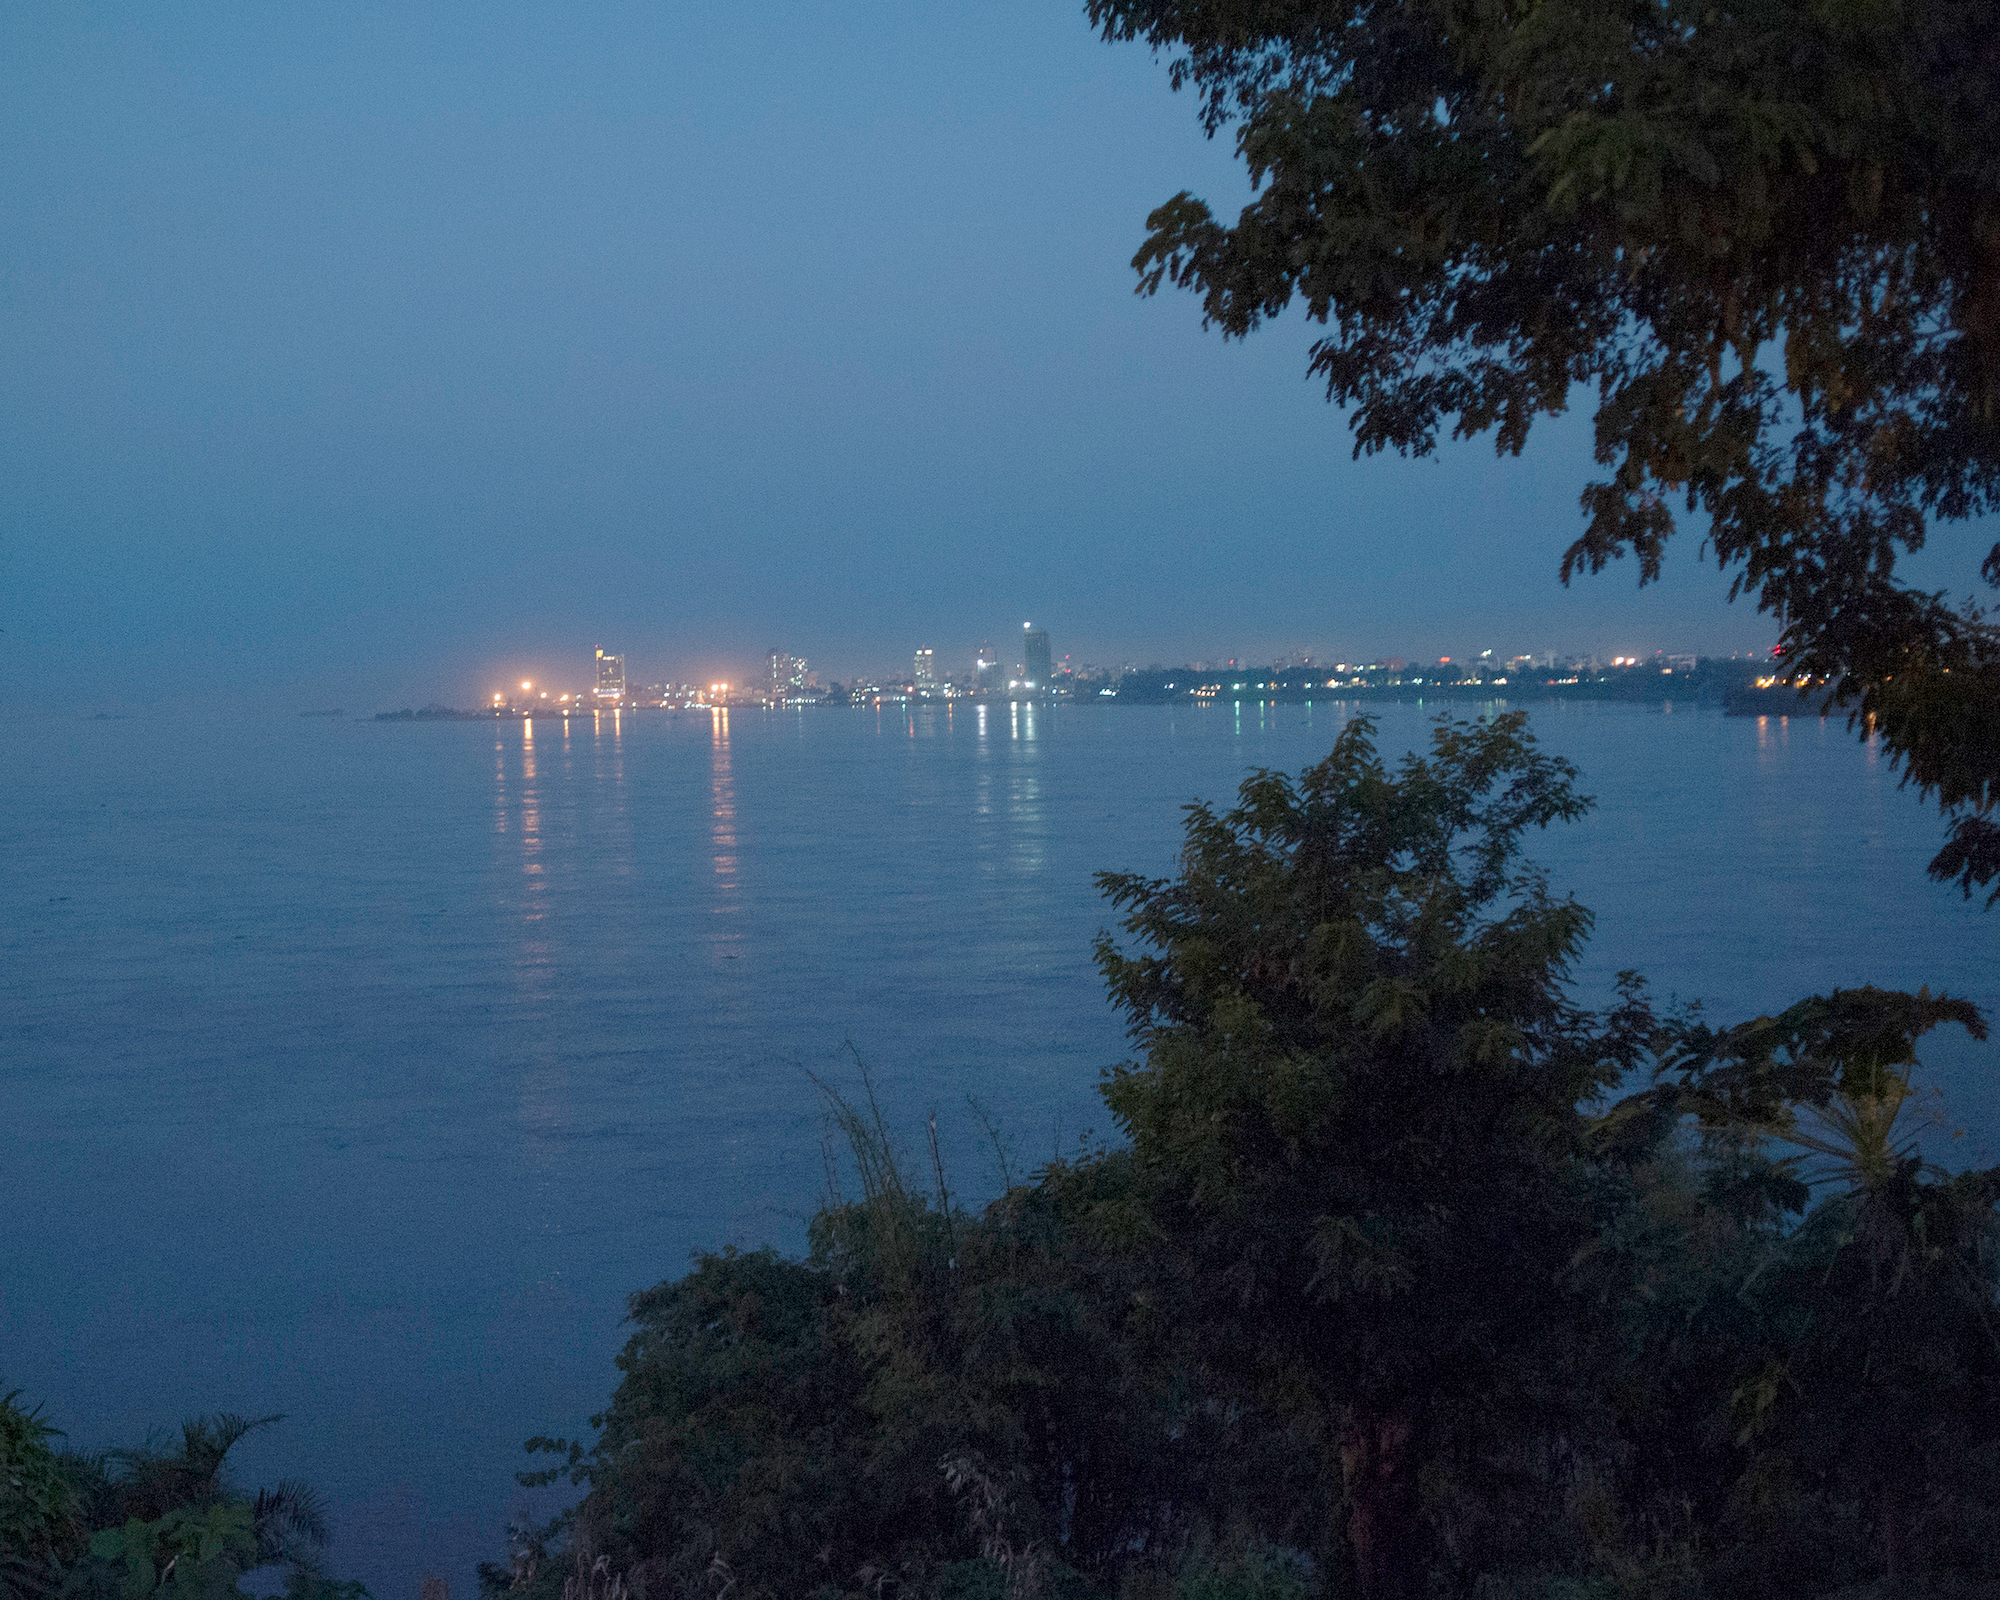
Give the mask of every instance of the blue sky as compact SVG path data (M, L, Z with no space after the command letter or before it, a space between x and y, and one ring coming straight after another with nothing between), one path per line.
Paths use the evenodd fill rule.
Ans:
M1230 210L1246 193L1226 139L1210 143L1145 51L1098 41L1071 0L974 7L927 4L271 7L8 5L0 82L0 698L132 705L213 692L360 709L438 698L469 703L512 675L580 676L591 647L624 648L641 678L728 672L778 642L838 675L888 667L929 643L951 663L1031 617L1077 660L1463 653L1478 649L1747 650L1774 634L1683 542L1661 587L1640 592L1630 565L1562 591L1554 575L1589 467L1585 417L1566 417L1515 461L1476 441L1424 462L1351 461L1345 426L1304 373L1310 325L1291 317L1235 345L1203 330L1191 297L1135 298L1130 263L1149 208L1185 187Z

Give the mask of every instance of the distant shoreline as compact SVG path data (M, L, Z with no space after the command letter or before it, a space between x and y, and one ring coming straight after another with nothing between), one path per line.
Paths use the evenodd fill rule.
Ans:
M900 697L850 701L794 702L783 707L741 703L733 706L636 706L539 710L428 708L374 713L374 722L520 722L598 718L608 714L647 714L800 709L880 709L883 705L930 709L985 705L1196 707L1253 704L1420 704L1431 703L1527 705L1570 702L1721 709L1729 716L1823 716L1826 712L1788 686L1733 686L1725 692L1667 688L1644 694L1579 684L1558 686L1470 685L1355 687L1310 690L1282 687L1199 696L1061 696L1016 700L996 696L928 700ZM335 716L339 713L320 712L300 716Z
M1051 693L930 695L904 685L777 701L748 696L725 705L644 703L607 706L578 703L460 709L438 704L374 713L377 722L564 719L605 714L846 707L993 705L1153 705L1361 703L1508 703L1583 702L1718 707L1731 715L1821 715L1821 710L1763 661L1704 659L1691 666L1668 668L1636 663L1576 672L1564 678L1508 675L1432 682L1400 676L1384 681L1340 681L1320 676L1329 669L1266 668L1257 676L1188 668L1152 668L1125 672L1116 678L1082 678ZM336 712L307 712L300 715L340 715Z

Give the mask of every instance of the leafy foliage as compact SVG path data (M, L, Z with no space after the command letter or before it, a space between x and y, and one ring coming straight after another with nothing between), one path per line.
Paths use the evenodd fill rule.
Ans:
M18 1389L0 1398L0 1600L41 1600L58 1582L62 1561L81 1544L84 1528L74 1488L48 1441L59 1432L43 1419L38 1410L21 1407Z
M158 1591L182 1600L219 1600L236 1592L235 1579L255 1562L257 1542L248 1505L220 1503L201 1510L182 1505L151 1521L132 1518L121 1527L101 1530L92 1536L89 1549L100 1570L75 1588L103 1592L110 1572L116 1572L116 1587L123 1600L142 1600Z
M562 1460L524 1483L567 1472L591 1491L559 1527L521 1535L511 1567L483 1569L488 1591L567 1595L606 1560L628 1588L646 1595L834 1596L896 1592L978 1595L1085 1593L1185 1546L1206 1545L1231 1506L1261 1504L1275 1517L1298 1475L1269 1450L1261 1486L1245 1473L1244 1422L1192 1402L1163 1371L1171 1328L1141 1261L1093 1241L1129 1201L1126 1163L1110 1157L1053 1168L974 1218L913 1189L875 1119L850 1117L866 1193L830 1203L814 1221L812 1257L789 1263L768 1252L703 1255L686 1278L632 1297L635 1332L619 1360L623 1378L592 1445L542 1438L529 1447Z
M53 1452L47 1442L56 1430L17 1403L18 1391L0 1400L0 1600L139 1600L155 1595L181 1600L242 1600L238 1579L256 1567L283 1566L287 1600L368 1600L362 1585L330 1579L317 1566L317 1552L328 1540L319 1499L308 1485L293 1479L246 1496L231 1482L226 1469L228 1452L249 1432L282 1420L275 1416L252 1420L224 1413L185 1421L177 1447L147 1446L92 1455Z
M1705 517L1714 554L1780 623L1791 666L1809 686L1881 731L1911 780L1957 815L1932 875L1970 890L2000 877L2000 634L1978 613L1897 581L1898 555L1923 548L1933 526L1993 511L2000 481L2000 14L1980 0L1265 0L1088 0L1096 28L1171 53L1174 87L1193 86L1211 134L1230 122L1258 195L1230 225L1185 191L1153 211L1135 266L1147 294L1167 282L1199 293L1207 320L1240 337L1297 300L1329 330L1311 354L1331 400L1351 410L1357 451L1431 452L1442 427L1519 453L1536 419L1563 410L1579 384L1596 389L1595 455L1609 475L1582 492L1588 526L1563 559L1563 578L1632 553L1650 582L1676 525L1674 503ZM1981 570L2000 584L2000 545Z

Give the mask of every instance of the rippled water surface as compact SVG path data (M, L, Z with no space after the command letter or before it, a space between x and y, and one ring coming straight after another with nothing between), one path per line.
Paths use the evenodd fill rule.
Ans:
M472 1561L497 1555L524 1436L577 1429L610 1392L625 1293L681 1271L692 1247L799 1241L820 1180L819 1125L806 1070L841 1072L847 1042L870 1060L891 1121L910 1131L935 1107L957 1186L977 1196L997 1181L966 1096L979 1097L1028 1167L1103 1122L1092 1090L1123 1041L1090 962L1098 868L1171 871L1182 802L1227 798L1250 766L1300 767L1326 753L1343 708L1249 705L1191 710L1079 707L624 716L593 722L386 724L314 720L10 721L0 801L8 849L0 900L0 1387L21 1386L82 1444L122 1443L198 1409L288 1415L240 1450L245 1477L303 1474L326 1490L339 1520L335 1568L398 1600L434 1571L468 1595ZM1636 707L1532 707L1544 743L1578 763L1598 811L1533 848L1599 917L1581 985L1595 997L1628 965L1729 1020L1838 984L1938 985L2000 1004L2000 922L1923 880L1941 827L1839 724L1744 720ZM1971 1152L2000 1139L1994 1050L1950 1041L1932 1055ZM1378 708L1385 748L1421 740L1425 710Z

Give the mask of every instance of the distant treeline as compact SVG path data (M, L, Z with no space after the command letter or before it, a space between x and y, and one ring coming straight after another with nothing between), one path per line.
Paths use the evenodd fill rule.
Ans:
M1658 703L1668 701L1734 706L1746 692L1757 696L1756 681L1771 674L1771 666L1755 661L1702 658L1691 668L1664 670L1657 663L1595 669L1538 669L1517 673L1488 670L1475 682L1465 667L1395 670L1377 667L1341 672L1324 668L1198 670L1185 667L1125 672L1114 684L1117 704L1259 700L1298 703L1323 700L1448 702L1502 700L1525 703L1552 698Z
M1104 1076L1102 1098L1122 1137L1018 1175L996 1139L1003 1195L977 1210L956 1199L933 1134L914 1160L899 1152L867 1089L832 1093L826 1193L804 1259L726 1251L634 1298L618 1388L586 1439L537 1438L528 1446L587 1492L552 1526L520 1530L510 1560L481 1570L493 1600L1261 1600L1880 1600L1917 1594L2000 1600L2000 1325L1994 1171L1943 1172L1917 1148L1916 1044L1944 1022L1985 1034L1970 1004L1929 993L1841 990L1729 1028L1655 1010L1634 973L1602 1012L1579 1007L1568 983L1592 920L1520 857L1526 832L1585 812L1569 765L1540 753L1516 713L1437 729L1429 754L1385 764L1364 716L1299 780L1256 774L1228 813L1192 807L1176 878L1099 877L1132 944L1101 938L1096 955L1136 1053Z
M451 720L482 720L498 718L513 718L518 720L520 714L503 708L486 708L466 710L433 703L419 710L406 708L396 711L377 712L374 716L375 721Z

